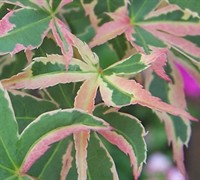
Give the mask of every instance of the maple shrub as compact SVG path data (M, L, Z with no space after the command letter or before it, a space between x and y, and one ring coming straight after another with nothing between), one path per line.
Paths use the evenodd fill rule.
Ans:
M107 180L120 179L117 164L117 158L112 152L112 148L117 149L127 156L132 173L132 179L138 179L141 173L143 165L146 161L147 149L145 139L146 131L136 114L123 112L121 107L130 106L133 110L136 104L144 108L150 108L153 112L163 123L165 127L169 145L172 146L174 160L182 174L185 175L183 147L188 144L191 131L191 121L197 121L187 110L182 77L177 67L177 63L186 69L200 82L200 28L199 13L200 1L191 0L189 4L187 0L81 0L0 0L0 145L0 179L27 179L55 180L59 179L82 180L89 179L93 180L102 179Z

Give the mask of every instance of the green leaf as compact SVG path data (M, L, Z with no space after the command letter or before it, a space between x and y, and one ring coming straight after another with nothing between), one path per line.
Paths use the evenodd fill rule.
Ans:
M53 73L57 73L60 72L58 73L66 72L66 68L65 65L56 63L54 64L50 63L52 62L48 62L45 64L42 62L35 62L32 66L31 71L32 69L32 74L33 76L37 76L43 74Z
M38 10L28 9L22 9L12 12L6 16L5 17L9 22L12 27L8 29L8 32L0 35L0 44L4 44L5 45L0 47L0 54L12 53L13 54L25 49L33 49L40 46L42 42L45 35L46 35L51 18L51 16L42 11Z
M8 78L18 73L24 68L25 68L26 64L27 64L27 60L25 55L24 52L21 52L19 53L14 56L8 55L0 57L0 79L3 79Z
M35 119L40 115L45 112L57 109L57 106L51 102L46 100L40 99L33 96L29 95L25 93L15 92L16 93L12 92L14 93L10 93L11 103L12 101L14 111L15 113L16 119L18 123L19 127L19 132L22 132L23 129Z
M100 105L95 108L94 115L95 113L95 115L104 119L114 128L114 130L117 134L122 136L131 146L134 152L134 155L136 159L134 159L132 155L129 154L131 162L131 164L133 167L133 171L136 177L137 176L139 172L140 173L142 165L146 160L146 144L144 138L144 136L145 132L143 127L139 120L135 117L128 114L122 113L115 111L109 111L110 109L105 106L101 105Z
M102 44L104 45L94 47L93 50L98 56L99 58L100 67L104 69L105 68L106 68L119 60L118 56L117 55L116 51L115 51L107 44Z
M183 110L187 108L184 94L183 89L183 83L180 75L178 72L177 68L174 63L174 58L173 54L169 54L169 62L167 68L167 72L170 73L173 83L168 84L161 79L155 78L157 77L153 74L148 76L146 82L148 82L147 86L153 95L154 94L155 94L159 96L167 102ZM185 145L187 146L190 136L191 128L189 119L181 116L177 117L178 116L169 115L165 113L161 112L156 112L156 113L160 120L164 122L166 128L166 132L168 140L168 142L172 143L172 145L174 153L174 160L177 164L178 167L183 174L185 173L183 152L183 146ZM161 93L157 93L159 88ZM152 80L148 81L148 78ZM152 87L155 86L156 84L156 87Z
M77 171L76 162L75 163L76 159L75 158L76 154L75 156L76 150L75 152L75 147L73 146L71 154L74 158L73 159L71 165L71 167L67 175L66 179L71 179L69 180L73 179L71 180L75 179L74 180L78 179L78 175Z
M60 49L57 45L53 39L46 37L45 37L41 45L38 49L34 49L33 51L34 53L34 57L45 57L48 53L49 55L52 54L60 54L60 55L62 54Z
M109 78L109 76L101 76L101 80L102 80L100 88L100 91L103 92L101 89L105 88L109 91L111 91L111 97L109 97L113 103L117 106L122 106L127 105L131 103L134 96L132 96L134 95L127 92L122 88L118 86L115 85Z
M161 1L162 0L150 0L152 1L146 0L139 0L141 1L133 0L128 1L130 2L128 8L129 10L129 14L132 20L133 24L135 23L133 22L137 22L144 19L145 16L154 9L156 8Z
M67 84L59 84L55 86L47 88L45 92L43 93L47 93L50 98L54 100L59 106L59 107L63 109L66 108L73 108L74 106L74 101L76 94L77 96L77 91L79 90L81 83L69 83Z
M164 101L168 103L171 103L172 99L171 97L173 93L176 89L171 85L165 81L160 79L159 79L154 73L153 78L150 84L149 89L151 93L159 97ZM188 141L188 133L190 128L183 118L171 115L169 115L174 127L174 132L176 139L180 139L182 142L187 143ZM173 67L169 64L168 64L167 68L168 73L170 73L175 84L176 85L178 85L179 81L172 70ZM182 93L183 89L180 89L180 94ZM180 98L182 96L178 97ZM184 99L182 100L185 101ZM183 98L185 97L182 97Z
M100 18L100 24L107 22L107 21L111 19L110 18L108 15L107 16L105 12L113 12L117 10L117 9L125 4L123 0L107 0L106 3L101 3L103 2L98 1L94 9L95 15L96 15L99 20Z
M0 19L5 16L8 12L8 9L12 9L13 7L14 6L9 4L3 3L1 4L0 2Z
M144 48L144 50L146 54L150 54L151 48L148 46L161 47L166 47L166 46L162 41L157 38L152 34L144 29L138 26L135 26L134 29L135 33L131 35L135 38L135 41L134 42L138 45Z
M199 10L200 5L200 1L194 0L189 0L191 1L185 0L168 0L169 3L178 5L179 6L184 9L190 9L190 10L198 13L199 15L200 13L200 8Z
M90 115L78 110L72 109L66 110L58 110L50 112L45 113L40 116L25 128L20 137L18 144L18 162L22 165L25 170L29 169L31 164L38 158L49 148L49 143L51 144L60 140L61 140L72 133L74 131L90 129L106 128L107 125L100 119ZM31 158L32 154L38 148L40 149L39 154L35 154L34 159ZM45 143L42 141L49 137L51 139L45 141L47 142ZM41 143L39 142L43 143L41 145L37 145Z
M188 126L181 117L177 117L177 116L170 115L170 117L172 121L174 128L175 136L177 139L178 142L178 138L179 139L186 144L187 144L188 140L188 132L189 128Z
M23 1L25 0L1 0L4 2L10 4L12 4L20 6L26 6L30 8L30 7L36 9L37 9L40 7L38 6L34 3L29 0Z
M126 52L128 49L130 45L128 45L126 39L124 35L120 35L115 38L109 41L109 44L110 42L112 48L116 51L113 52L116 53L118 55L118 59L122 59L126 56Z
M46 179L51 180L60 179L60 174L62 166L63 157L70 142L72 142L72 137L70 136L61 141L53 144L51 148L32 166L28 173L29 174L34 176L38 178L39 179Z
M149 87L149 91L150 91L152 95L156 96L163 100L165 102L169 103L169 88L170 88L168 83L165 82L165 80L161 79L155 74L153 74L153 80L152 80L150 85Z
M16 152L16 147L18 139L18 129L17 124L12 107L9 97L7 93L0 84L0 112L1 116L0 121L0 158L0 175L1 179L5 179L17 173L18 169L18 165L16 162L16 157L17 159Z
M88 166L88 179L102 180L102 179L106 180L115 179L117 176L115 167L114 162L108 151L96 133L91 133L88 147L88 154L87 158Z
M74 34L83 41L88 42L92 39L91 38L95 35L95 32L90 22L89 17L85 15L85 12L83 8L82 7L80 0L77 0L72 3L71 3L64 8L63 15L66 20L68 23L73 33Z
M149 87L150 92L153 94L154 94L159 97L164 101L168 103L171 103L171 99L170 97L172 92L174 91L173 86L171 86L168 84L163 80L159 78L155 75L153 75L153 78ZM170 119L173 125L174 129L173 128L174 134L176 139L173 140L177 140L179 139L185 144L187 144L188 140L188 133L190 128L186 122L185 122L183 118L177 116L169 115L170 117ZM177 102L179 97L177 97L176 96ZM170 68L169 65L168 63L168 68ZM173 73L172 75L174 75Z
M176 49L172 48L171 51L176 57L176 58L180 60L178 61L182 64L186 64L184 65L189 67L190 66L192 67L190 68L192 71L196 71L198 75L200 72L200 67L197 65L199 64L195 62L197 61L192 61L191 56L187 56L187 54L184 54L179 51L177 50L179 49ZM186 68L187 70L187 67Z
M120 75L132 75L136 74L140 72L148 67L148 66L139 60L143 59L141 58L141 54L135 54L130 57L126 59L120 61L110 66L102 72L104 73L102 74L109 75L113 75L111 74Z
M72 59L68 69L68 71L66 71L65 66L66 68L65 60L64 56L52 54L54 55L47 55L47 57L40 57L32 59L34 60L23 72L11 77L11 78L3 80L2 83L5 87L9 88L13 88L13 87L17 89L24 88L30 89L45 88L47 87L56 85L60 83L66 83L83 81L89 77L96 72L90 69L90 67L85 63L80 60L74 59Z

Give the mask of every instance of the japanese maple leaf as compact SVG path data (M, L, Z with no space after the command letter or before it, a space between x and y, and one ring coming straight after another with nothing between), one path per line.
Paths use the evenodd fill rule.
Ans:
M112 39L119 35L124 33L126 38L138 51L143 53L150 54L153 48L161 48L166 47L178 50L178 52L187 56L194 61L199 61L200 53L200 48L198 42L200 32L199 19L195 17L192 17L192 15L175 5L167 5L164 7L160 7L161 0L150 1L146 0L137 1L131 0L123 6L119 8L114 12L110 13L106 13L112 18L112 21L107 22L97 28L97 31L95 36L90 43L90 48L104 43L111 39ZM95 16L94 13L90 13L90 17L91 16ZM95 19L94 17L89 18L91 19ZM86 14L88 10L86 7ZM93 9L94 12L95 5Z
M81 61L73 57L68 70L69 71L65 71L64 64L64 57L59 55L49 55L46 57L35 58L33 63L28 66L23 72L8 79L2 81L3 86L8 89L17 89L24 88L29 89L44 88L55 85L59 83L64 83L84 81L78 92L74 107L86 109L90 112L94 109L94 101L98 87L99 87L102 98L107 106L120 107L132 104L138 104L160 111L167 112L174 115L187 117L189 119L196 120L184 110L172 106L163 102L158 98L153 96L138 83L134 80L129 78L151 66L151 64L155 62L168 52L164 49L154 49L151 54L147 55L137 53L110 66L105 69L101 69L98 56L92 52L86 43L84 43L71 34L71 39L73 39L73 46L77 49L83 59ZM48 68L48 72L44 70Z
M66 61L66 66L67 66L72 57L73 54L71 41L69 37L70 33L69 27L59 19L55 16L60 10L63 6L73 1L74 0L61 0L55 1L35 0L37 1L29 0L25 1L21 0L3 0L2 3L6 3L15 5L21 8L14 10L10 10L0 21L0 43L5 45L0 47L0 55L11 54L15 54L23 50L28 53L27 57L31 57L30 50L37 48L42 44L43 40L51 29L56 42L61 49Z

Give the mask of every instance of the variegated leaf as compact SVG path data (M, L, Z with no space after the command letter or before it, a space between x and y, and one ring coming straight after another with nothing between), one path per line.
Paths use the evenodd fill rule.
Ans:
M119 8L113 16L113 14L109 14L114 18L114 21L111 21L104 24L98 28L97 27L97 32L95 37L94 37L90 43L90 47L94 47L94 46L102 44L112 39L126 31L130 28L130 20L126 13L126 9L124 8Z
M85 10L87 16L88 15L89 15L91 22L94 27L97 27L99 23L101 24L106 22L110 19L109 18L106 13L114 12L116 10L120 7L124 5L125 4L125 0L108 0L107 3L103 3L97 0L91 1L81 0L81 2Z
M92 51L87 44L83 42L79 39L74 36L73 37L73 46L76 47L79 53L83 60L91 69L92 70L97 70L99 67L99 59L97 55L93 52Z
M69 63L71 60L73 55L72 42L73 41L72 38L73 37L70 31L69 32L69 27L67 25L57 18L55 18L51 21L50 26L51 28L55 39L57 44L61 49L63 55L65 59L66 65L67 68L69 64Z
M94 72L91 71L89 66L81 61L74 58L68 68L68 71L66 71L66 66L64 56L58 55L47 55L47 57L43 57L35 58L33 62L21 73L10 78L2 81L4 87L8 89L17 89L24 88L31 89L44 88L55 85L61 83L65 83L83 81L91 76Z
M10 101L8 95L1 86L0 95L1 103L0 108L1 114L6 118L1 118L2 122L0 134L1 150L0 152L2 156L0 162L0 174L1 178L6 179L9 177L19 177L23 178L26 173L35 162L50 148L52 144L63 139L73 133L84 130L109 130L109 125L101 119L88 114L82 111L74 109L64 110L58 110L50 112L43 114L26 127L20 136L18 135L18 131L16 122ZM40 176L44 175L45 168L40 174ZM46 122L51 123L46 127ZM67 118L66 122L63 120ZM49 160L51 161L54 156Z
M115 165L115 164L111 156L103 142L99 137L97 133L95 133L91 132L88 147L88 154L87 158L88 168L88 177L91 179L100 180L102 179L107 180L114 179L112 180L117 180L119 179Z
M26 173L35 162L39 158L50 148L52 144L63 139L73 133L77 132L91 129L92 130L104 130L109 129L109 125L99 118L89 115L82 111L74 109L69 109L67 110L58 110L50 112L45 113L40 116L26 127L20 136L18 143L18 149L17 158L21 168L21 172ZM48 126L45 125L48 123Z
M50 0L25 0L27 1L21 0L1 0L4 2L2 3L7 3L15 5L22 7L28 8L41 9L50 11L51 9L53 10L57 10L55 9L59 10L60 9L65 5L73 1L74 0L58 0L54 1Z
M88 140L90 137L90 131L88 130L81 130L83 131L76 132L73 134L75 147L76 153L76 164L78 175L78 180L87 179L87 154Z
M197 120L189 114L189 113L182 109L171 105L164 102L159 98L155 96L152 96L150 92L144 89L143 88L140 84L133 80L129 80L124 78L112 75L110 76L102 75L99 81L100 85L100 90L103 101L104 100L105 104L109 106L120 107L132 104L139 104L143 106L145 106L158 111L167 112L176 116L182 116L189 119L193 120Z
M141 172L143 163L146 161L146 145L144 139L145 132L143 127L138 119L133 116L123 113L118 112L101 105L100 105L98 106L97 106L94 112L95 115L100 117L106 120L114 129L111 131L100 131L99 133L111 143L115 145L123 152L127 155L129 156L132 168L133 168L133 174L136 180L139 176Z
M185 169L183 161L184 161L183 148L184 144L185 145L187 146L190 136L191 128L189 119L186 117L181 116L179 117L171 115L169 115L163 112L155 112L158 116L165 124L166 131L169 143L172 143L174 155L174 159L182 173L185 174ZM170 59L170 64L168 64L171 70L171 75L173 79L173 83L167 84L159 79L154 75L152 75L149 71L147 76L146 85L153 94L155 94L165 101L172 104L173 106L178 107L183 110L186 109L186 103L184 94L183 89L183 83L180 75L174 63L175 57L171 54L169 55ZM161 93L157 93L158 91L155 87L155 83L156 84L158 88L159 85L159 92L163 92Z
M66 5L74 1L72 0L55 0L57 1L53 0L55 1L50 0L49 3L51 7L53 10L54 11L58 12Z
M87 112L92 113L93 109L94 111L95 103L95 99L98 87L98 79L97 74L93 74L95 75L91 75L90 79L86 80L81 86L78 92L74 102L74 107L85 110ZM89 88L89 92L88 90Z
M35 9L38 9L39 8L38 3L37 5L38 0L36 2L35 0L36 3L33 2L35 1L32 0L25 0L27 1L19 0L2 0L2 3L6 3L11 4L24 8L26 7L27 9L27 7ZM43 2L43 4L45 3L47 2Z
M17 174L19 170L18 167L19 167L17 162L16 161L17 158L16 153L16 146L19 138L18 131L17 123L15 118L10 99L7 92L3 89L2 85L0 83L0 112L1 116L0 121L0 157L1 155L0 162L0 175L1 179L6 179L9 177L16 177L17 179Z
M60 174L61 180L65 180L68 173L72 165L72 162L74 158L73 158L72 154L73 142L69 143L69 144L65 153L62 159L62 169Z
M3 17L0 21L0 44L5 44L0 46L0 55L6 54L9 53L14 54L20 51L28 49L32 49L36 48L40 46L49 29L49 25L51 17L51 15L44 12L40 10L26 9L20 9L18 10L12 10Z
M132 19L133 22L137 22L143 20L146 16L147 15L152 11L157 8L159 4L162 1L160 0L156 0L150 1L146 0L142 0L138 2L135 0L129 0L128 9L129 15Z
M88 16L85 15L85 12L80 0L75 0L74 2L69 4L62 9L62 15L65 19L67 22L68 25L69 23L70 29L74 30L73 31L73 34L77 35L75 36L77 37L84 41L89 42L91 39L95 34L94 29L91 24ZM75 19L77 20L74 20Z
M109 66L108 68L104 69L103 74L106 75L110 75L114 74L120 76L127 76L136 74L144 70L150 66L152 64L156 72L158 72L159 75L163 77L164 72L159 73L158 70L159 67L160 69L161 64L158 68L156 65L161 62L164 61L165 64L167 54L167 50L165 49L154 49L150 55L146 55L137 53L128 58L122 60Z
M167 1L171 4L175 4L186 10L186 11L190 16L190 14L194 16L198 16L200 15L200 11L198 7L200 6L200 2L195 0L189 0L191 1L183 0L169 0Z
M147 68L148 68L148 65L143 62L142 61L142 55L140 54L136 54L128 58L118 62L108 67L109 68L104 69L103 73L106 75L113 75L111 74L120 75L127 75L127 76L136 74L142 71Z
M127 39L137 50L150 54L152 50L152 47L171 47L175 48L195 61L199 61L199 51L200 47L198 42L200 29L199 22L199 18L195 17L182 10L177 6L170 5L163 7L158 7L162 0L158 0L151 2L147 0L143 0L139 2L132 0L128 5L121 8L121 11L117 10L115 13L109 14L113 21L110 21L104 24L97 29L97 33L90 45L93 47L100 44L105 43L106 41L116 37L118 35L125 33ZM108 27L119 27L117 28L112 28L112 31L107 31Z
M71 170L70 165L72 165L74 158L73 154L72 154L74 150L73 146L70 145L73 144L72 134L64 139L56 143L53 143L48 151L35 162L28 172L28 174L34 174L34 178L35 177L38 179L58 179L65 178L69 171ZM71 152L71 157L70 155Z

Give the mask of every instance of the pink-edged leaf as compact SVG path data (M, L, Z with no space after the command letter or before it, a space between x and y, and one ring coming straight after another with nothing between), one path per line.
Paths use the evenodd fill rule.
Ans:
M34 49L40 46L44 38L49 30L49 25L51 17L50 15L40 10L26 9L17 9L19 10L15 10L11 11L0 20L0 44L5 44L2 46L0 46L0 55L9 54L7 53L14 54L20 51L30 49L28 50Z
M101 104L102 105L98 105L95 109L94 114L104 119L110 124L113 129L112 131L100 131L98 132L111 143L115 145L130 158L131 165L133 168L133 174L136 180L138 178L141 172L143 164L146 160L146 145L144 139L145 132L143 127L139 120L135 117L125 113L121 113L117 111L114 109L110 109L107 107ZM114 159L117 158L116 156Z
M200 33L199 20L190 13L181 9L175 5L167 5L164 7L158 7L158 4L162 1L155 1L150 3L146 0L139 2L132 2L136 4L133 6L131 5L132 1L127 6L121 7L122 11L120 13L120 7L115 13L109 14L113 21L107 22L99 27L97 29L97 33L91 43L92 47L99 44L105 43L106 41L116 37L118 35L124 33L128 41L135 47L138 52L142 52L147 54L151 53L153 47L159 48L169 46L177 49L183 54L190 57L193 61L199 61L199 56L200 49L198 41L194 37L199 38ZM166 76L164 72L158 71L158 69L155 71L162 77L169 81L169 77ZM107 31L109 27L113 30ZM144 6L148 7L144 10Z
M16 175L16 177L20 176L20 175L16 173L18 166L16 160L17 159L16 152L16 148L19 137L18 130L18 126L9 96L6 90L2 87L1 82L0 84L0 112L1 116L0 121L1 126L0 127L0 152L1 156L0 161L0 175L1 179L6 179L8 178Z
M145 19L149 19L153 17L157 17L163 14L165 14L173 12L177 10L181 10L180 9L177 5L168 4L167 6L165 5L166 6L161 6L161 8L159 8L153 11L149 12L150 13L146 15L145 18Z
M1 0L3 4L4 3L15 5L19 7L25 8L29 8L38 9L39 7L37 3L38 0L36 0L36 4L35 5L34 0L25 0L27 1L21 0ZM45 3L47 2L43 2L42 4L41 2L41 5ZM43 1L45 0L41 0Z
M60 175L61 179L60 177L61 180L66 180L67 175L72 165L71 165L73 160L73 156L71 154L72 152L73 142L70 142L67 148L66 152L63 157L62 160L62 167Z
M49 3L45 0L26 0L29 1L31 3L35 4L36 5L40 8L44 9L49 10ZM23 2L23 0L20 1Z
M183 54L187 55L188 54L189 54L195 57L199 57L200 55L200 47L199 47L195 44L188 40L184 39L185 38L180 36L176 36L166 33L162 32L159 30L151 30L147 29L153 34L160 39L161 39L167 43L168 43L168 45L178 50ZM192 57L191 60L193 60Z
M174 160L177 164L177 166L181 173L185 176L186 176L186 173L184 159L184 148L183 144L179 138L175 143L173 140L172 144L173 148L173 158Z
M148 68L150 65L155 67L155 70L159 71L158 70L159 67L157 67L160 61L166 60L167 52L167 50L162 48L157 48L153 50L152 49L152 53L147 55L146 54L142 54L136 53L129 57L121 60L113 64L107 68L103 70L103 74L105 75L109 75L114 74L118 76L124 76L128 77L136 74ZM160 72L160 76L162 75L163 77L162 73L165 74L163 73L165 72Z
M164 123L169 144L172 144L173 154L173 158L177 165L177 166L182 174L185 175L186 175L186 173L184 161L184 145L188 146L187 145L191 134L191 129L190 124L188 120L183 118L178 118L178 119L165 113L157 112L156 113L160 120L164 122ZM181 131L179 130L181 127ZM183 140L184 138L184 142Z
M73 55L72 40L73 42L72 37L74 36L72 36L68 26L62 22L62 21L57 18L56 18L52 20L50 24L50 28L52 29L53 35L55 38L56 42L61 49L62 53L65 58L66 64L66 66L67 68L71 60Z
M76 163L78 174L78 180L87 179L87 152L88 140L90 136L90 131L80 131L82 132L77 132L73 134L75 146L76 154Z
M109 152L109 150L104 144L104 142L97 133L93 132L91 132L90 135L90 139L89 141L87 150L88 154L87 158L88 168L88 173L90 178L93 179L97 179L97 177L102 178L105 180L109 180L111 179L115 180L119 180L116 167L115 168L115 163L112 157Z
M118 0L112 1L114 0L109 0L105 3L103 3L97 0L89 1L81 0L81 3L85 11L85 14L90 17L89 18L91 22L91 24L95 30L96 31L99 25L105 22L107 22L108 19L107 14L111 13L116 11L125 5L127 0Z
M5 3L6 3L18 6L23 8L27 8L40 9L47 11L55 11L56 14L59 10L60 10L67 4L71 3L74 0L55 0L57 1L49 0L51 1L43 0L2 0L4 4Z
M79 39L74 36L73 37L73 46L76 47L84 62L90 66L91 68L91 70L97 70L97 69L99 66L99 60L98 56L94 53L92 51L89 46L85 43L83 42Z
M98 81L96 75L93 75L93 78L91 75L90 79L86 80L82 85L79 90L75 99L74 106L74 107L85 110L86 111L90 113L93 111L95 103L95 99L97 91L98 85Z
M148 65L148 64L152 64L156 63L160 61L162 61L166 62L167 61L166 57L167 58L168 49L164 48L152 48L152 50L151 54L145 55L147 54L142 54L142 62L143 62ZM161 63L162 65L164 64L162 63Z
M109 125L101 119L88 114L80 110L74 109L70 109L66 110L58 110L45 113L40 116L35 120L27 126L20 136L18 150L18 160L21 165L21 169L20 167L22 173L26 173L35 162L50 148L52 144L65 138L73 133L90 130L98 130L109 129ZM46 126L46 124L47 123L50 125ZM34 133L37 132L37 134Z
M149 91L145 90L140 84L133 80L130 80L112 75L113 76L103 76L100 80L100 90L102 98L107 105L112 106L120 107L131 104L140 104L140 105L148 107L158 111L167 112L174 115L178 116L182 116L189 119L193 120L197 120L187 112L184 110L161 101L161 99L151 95Z
M88 4L84 3L84 0L81 0L81 3L85 11L86 16L90 15L89 16L92 26L95 28L93 29L97 29L99 21L95 14L94 9L97 3L97 2L98 1L94 0L90 3Z
M126 13L126 12L125 8L119 8L116 13L117 14L109 14L113 19L114 17L114 21L109 22L104 24L99 28L98 27L96 35L90 43L90 47L93 47L104 43L111 39L112 39L126 31L130 26L130 20Z
M2 81L3 86L7 89L19 89L23 88L30 89L44 88L55 85L61 83L65 83L83 81L91 77L95 72L92 72L89 67L84 62L83 64L80 60L74 59L72 59L71 63L68 67L68 71L66 71L66 66L64 57L60 55L56 55L52 54L54 55L47 55L47 57L41 57L33 59L34 60L23 72L13 76L11 78L3 80Z
M60 4L59 5L58 10L62 9L64 6L74 1L72 0L61 0Z
M171 82L171 80L169 76L165 73L164 66L166 66L167 60L167 53L165 54L163 54L159 56L157 53L156 57L157 55L157 60L151 64L151 69L160 77L167 81ZM159 49L157 49L155 50L159 52Z
M0 35L3 36L4 35L15 27L16 26L9 21L10 17L12 17L14 12L12 11L8 12L0 21Z
M160 120L164 122L166 130L168 141L170 145L171 142L173 149L174 155L174 160L177 164L178 167L183 174L185 174L183 146L186 145L187 147L191 132L190 122L188 117L181 117L183 116L178 117L167 114L163 112L160 112L156 111L156 113ZM183 88L183 81L181 76L177 69L176 65L175 64L175 59L176 59L172 53L169 53L168 58L169 56L169 63L171 71L171 75L173 79L174 83L166 84L164 84L160 83L160 87L162 90L164 85L166 90L162 92L162 93L167 101L175 107L179 107L178 108L183 110L187 109L186 106L186 102L184 93ZM146 77L146 87L152 91L153 91L153 83L155 83L159 81L154 77L150 71L149 71ZM154 94L157 92L153 92Z
M111 143L115 145L123 152L127 155L129 156L131 163L131 164L133 167L133 173L136 180L137 180L140 174L142 169L141 170L141 166L138 170L137 167L137 158L134 152L133 147L129 144L124 137L120 135L113 131L106 131L108 132L102 131L103 132L98 132Z

